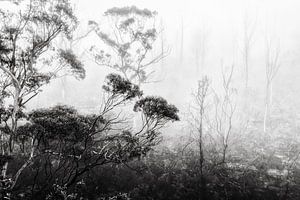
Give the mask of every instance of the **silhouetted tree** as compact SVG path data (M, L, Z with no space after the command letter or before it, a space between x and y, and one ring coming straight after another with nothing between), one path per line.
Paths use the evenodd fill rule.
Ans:
M36 168L34 170L38 177L32 185L32 191L37 191L37 195L42 195L44 191L54 184L68 188L74 186L80 177L95 167L104 165L110 163L125 163L133 159L144 155L156 145L159 143L159 131L167 122L179 120L176 107L167 103L167 101L159 97L142 97L142 93L137 85L130 83L127 79L115 74L109 74L106 79L106 83L103 87L106 97L104 101L99 115L81 115L75 109L65 106L58 106L48 109L42 109L36 110L28 114L28 118L29 122L19 127L17 141L23 154L30 154L31 162ZM140 112L143 119L142 129L136 132L133 131L129 125L129 121L118 111L120 107L130 104L136 97L141 97L134 105L134 112Z

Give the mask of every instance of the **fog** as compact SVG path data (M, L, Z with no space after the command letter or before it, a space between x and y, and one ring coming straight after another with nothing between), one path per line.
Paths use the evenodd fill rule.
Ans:
M56 196L54 191L59 191L64 195L76 193L74 199L82 195L87 199L105 199L120 196L124 199L222 199L299 199L300 171L300 128L300 0L139 0L70 0L71 8L67 1L15 0L0 0L0 16L4 16L0 28L0 128L1 172L0 181L1 197L12 195L31 198ZM107 9L126 7L104 16ZM74 32L71 27L76 25L76 16L78 20L78 26ZM80 193L79 185L87 186ZM26 13L22 3L29 5ZM128 179L134 180L132 184L125 183ZM6 13L15 12L12 16Z
M300 21L300 2L295 0L281 1L264 0L248 1L233 0L225 1L221 0L205 1L102 1L93 0L85 1L73 0L73 6L79 19L80 25L76 32L77 38L86 34L89 29L87 24L89 20L94 20L105 25L103 14L106 10L112 7L135 5L139 7L157 11L156 24L161 33L151 54L154 55L160 52L162 41L169 54L152 68L156 70L151 82L142 86L145 93L162 96L168 99L180 109L181 117L188 113L188 108L192 101L192 94L197 87L197 82L202 76L206 75L210 78L215 89L220 87L222 70L227 70L233 66L233 83L238 92L239 98L243 97L243 87L245 79L243 75L244 65L243 51L245 38L245 29L251 35L249 53L249 86L252 96L258 97L250 105L255 104L255 113L263 113L266 82L265 68L266 62L266 48L269 43L275 51L279 50L279 70L273 81L273 96L275 105L286 108L296 114L300 111L298 106L300 102L298 95L300 91L299 49ZM101 45L100 41L91 33L72 46L83 61L87 72L86 78L80 82L71 77L65 77L56 80L44 88L42 93L29 104L28 108L33 108L56 105L57 103L70 104L83 111L98 109L101 93L101 86L106 75L113 71L95 64L87 50L95 43ZM177 124L179 133L182 126Z

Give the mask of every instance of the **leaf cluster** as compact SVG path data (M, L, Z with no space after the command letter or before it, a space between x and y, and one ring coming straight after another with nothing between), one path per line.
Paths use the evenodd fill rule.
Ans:
M164 119L172 121L179 121L178 110L174 105L170 104L164 99L160 97L149 96L141 99L137 101L134 107L134 111L136 112L138 111L142 111L145 115L151 119Z

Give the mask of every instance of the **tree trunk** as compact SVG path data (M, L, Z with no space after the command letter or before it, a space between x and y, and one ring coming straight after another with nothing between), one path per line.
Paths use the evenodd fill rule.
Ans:
M200 192L199 199L202 200L206 200L206 183L205 178L203 172L204 157L203 146L203 124L204 106L204 98L201 103L200 113L200 117L199 134L199 151L200 157L199 161L200 173Z
M180 63L182 68L183 60L183 50L184 46L183 48L184 36L184 32L183 17L181 20L181 36L180 51Z
M13 109L11 117L11 127L8 144L8 148L7 152L4 153L8 155L9 156L11 156L14 150L14 143L13 139L17 129L17 124L18 118L17 120L17 115L20 109L19 100L20 94L21 92L19 87L14 84L15 86L15 92L14 96ZM6 179L8 166L8 161L7 160L2 168L2 177Z
M265 105L264 117L263 126L263 130L265 134L267 130L267 128L269 117L271 97L271 84L269 80L267 83L266 90Z

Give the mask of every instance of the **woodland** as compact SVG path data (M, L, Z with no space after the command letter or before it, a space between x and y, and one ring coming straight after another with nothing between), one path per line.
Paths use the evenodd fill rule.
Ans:
M1 199L92 200L261 200L277 200L300 199L299 123L296 114L285 112L285 107L275 106L274 83L280 67L281 50L274 40L268 40L264 54L264 81L260 86L263 90L263 98L258 98L251 84L251 53L253 37L253 24L245 20L243 36L241 73L242 79L237 85L235 81L236 65L220 68L217 84L211 77L203 73L191 88L195 88L190 96L191 102L187 108L178 107L172 100L162 95L148 92L147 85L165 81L155 79L159 67L164 65L164 61L172 51L163 40L163 29L157 25L156 18L159 13L146 8L131 6L109 8L101 15L110 22L104 23L91 18L87 24L81 24L74 11L73 3L68 0L18 0L6 2L7 7L0 7L0 193ZM85 74L90 67L81 57L88 57L93 65L107 69L108 73L96 75L105 77L103 82L99 81L92 86L93 91L98 94L97 104L92 112L83 112L70 102L30 109L26 106L44 94L44 88L65 77L79 82L90 77ZM87 50L83 56L78 54L75 45L87 41L91 35L99 40ZM197 51L198 65L204 65L206 49L202 42ZM84 34L76 34L79 26L86 27ZM184 127L178 131L173 131L179 123ZM257 109L257 101L262 102ZM167 135L174 135L171 140Z

